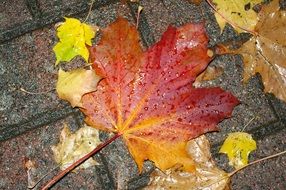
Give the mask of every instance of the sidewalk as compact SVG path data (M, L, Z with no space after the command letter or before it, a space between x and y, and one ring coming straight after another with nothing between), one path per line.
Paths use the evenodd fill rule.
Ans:
M59 100L54 90L57 77L57 71L54 67L55 58L52 49L57 41L54 24L63 20L63 16L71 16L84 20L89 9L88 0L2 0L0 4L0 189L22 190L27 188L27 174L24 168L24 159L30 159L36 163L36 171L35 176L40 177L56 167L50 147L59 141L59 135L64 123L68 123L73 132L82 125L83 115L76 109L72 109L66 102ZM216 58L211 64L224 67L224 74L213 81L205 82L202 86L220 86L226 90L231 91L242 103L234 109L233 117L224 121L219 125L220 133L207 134L211 142L213 155L219 166L229 171L227 157L216 152L229 132L240 131L252 118L257 117L245 130L252 134L257 142L257 150L249 156L251 161L285 150L286 144L286 104L278 100L272 95L263 93L263 87L259 74L252 78L248 84L242 85L242 78L243 64L240 55L224 55ZM101 164L76 173L70 173L53 187L53 189L107 189L140 189L148 183L148 175L153 169L152 164L147 162L143 173L139 175L135 164L120 138L93 157ZM200 6L193 5L184 0L141 0L139 4L145 8L140 16L139 33L140 31L143 46L148 47L158 40L169 24L179 26L189 22L199 22L204 20L210 37L210 45L236 38L248 38L244 35L237 36L229 25L222 34L209 7L204 3ZM286 189L286 156L277 158L252 166L240 172L233 177L231 185L234 190L265 190L269 189L282 190ZM92 12L86 23L95 24L103 28L116 19L119 14L134 23L136 19L138 3L124 3L113 0L96 0ZM33 92L49 92L42 94L29 94L20 90L21 88ZM81 61L77 57L76 61ZM106 137L102 133L102 138Z

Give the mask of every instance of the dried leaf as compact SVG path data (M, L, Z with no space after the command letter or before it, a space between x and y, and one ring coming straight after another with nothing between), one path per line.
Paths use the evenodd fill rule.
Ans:
M216 11L215 14L216 19L222 31L227 22L233 26L238 32L253 31L258 21L257 13L252 9L254 5L258 4L262 2L262 0L227 0L229 1L223 0L211 0L212 3L215 4Z
M31 160L27 158L25 158L24 163L25 169L27 173L27 186L28 188L32 188L34 187L36 183L35 179L36 167L34 161Z
M217 167L211 157L210 148L209 142L205 136L201 136L188 142L187 147L188 154L194 161L196 166L195 171L191 173L182 171L178 168L172 168L166 171L165 173L157 169L151 174L149 185L144 189L149 190L167 190L171 189L186 190L224 190L228 189L229 181L229 177L227 173Z
M278 98L286 102L286 33L286 10L279 10L279 0L274 0L268 5L264 5L261 10L259 14L259 22L256 27L257 36L254 36L239 49L235 52L243 55L244 61L244 81L246 82L249 78L257 73L261 74L263 82L265 88L264 91L267 92L272 93Z
M64 123L64 127L61 132L60 141L56 146L52 146L52 150L54 154L55 161L60 165L61 170L63 170L70 166L72 164L83 156L91 151L101 143L99 139L99 137L98 130L95 129L86 125L74 133L71 133L69 128L66 123L65 125ZM79 166L79 168L81 168L85 169L91 166L97 165L97 163L93 158L89 158L89 159Z
M198 5L203 1L201 0L188 0L189 2L194 4Z
M192 85L197 75L205 69L211 59L208 55L208 40L203 24L188 24L179 28L169 27L160 41L143 53L139 44L139 36L135 27L130 25L125 19L119 18L117 21L103 30L103 36L99 44L91 48L91 60L98 75L105 77L99 83L97 91L84 95L82 99L83 105L82 111L86 114L86 122L90 125L102 130L118 133L123 139L141 171L144 160L152 160L156 166L163 170L167 169L178 163L182 164L184 170L190 171L194 170L194 163L190 161L185 148L187 141L209 131L217 130L216 124L225 118L230 116L234 106L238 104L238 100L232 95L219 88L203 88L195 89Z
M210 66L212 65L208 66L206 70L199 75L196 79L195 84L194 82L194 86L198 86L198 85L203 82L201 81L206 81L213 80L217 78L221 75L223 74L223 68L218 66Z
M228 136L224 142L219 152L227 154L227 155L229 159L229 164L237 169L248 164L248 157L251 151L257 150L256 149L256 142L253 140L251 135L247 133L243 132L236 132L232 133L229 133Z
M89 52L86 46L87 45L91 46L92 45L91 40L95 35L95 31L97 31L97 27L92 27L84 23L82 23L78 20L74 18L66 18L65 16L65 22L58 27L57 30L57 35L60 41L57 43L53 49L56 55L56 65L60 63L58 62L65 61L69 61L75 57L75 56L80 55L83 57L86 62L88 62L89 54Z
M97 84L100 79L100 77L95 74L94 70L78 69L68 72L66 72L61 69L60 68L58 75L58 79L56 89L58 96L62 99L69 101L73 107L78 106L76 107L80 107L82 106L81 101L82 96L85 94L96 90Z

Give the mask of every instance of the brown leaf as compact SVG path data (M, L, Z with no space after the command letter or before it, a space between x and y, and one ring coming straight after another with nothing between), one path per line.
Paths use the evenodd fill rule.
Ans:
M161 190L170 189L189 190L193 190L197 189L202 190L225 190L230 188L228 187L229 181L229 177L227 173L220 169L216 167L214 162L211 157L210 148L209 142L205 136L201 136L188 142L187 147L188 154L192 158L195 163L196 167L195 171L191 173L182 171L178 168L172 168L168 170L164 173L158 169L157 169L152 173L151 178L149 185L144 189L148 190L155 190L159 189Z
M208 66L206 70L199 75L196 79L194 85L196 86L203 82L203 81L207 81L216 79L218 77L223 74L223 68L218 66L210 66L212 65Z
M267 92L272 93L278 98L282 100L286 101L286 33L286 11L279 9L279 0L274 0L268 5L264 5L261 10L259 14L259 21L256 27L256 31L258 35L254 36L239 49L235 52L242 54L244 59L244 79L245 83L253 74L260 73L262 77L263 83L265 88L264 91Z

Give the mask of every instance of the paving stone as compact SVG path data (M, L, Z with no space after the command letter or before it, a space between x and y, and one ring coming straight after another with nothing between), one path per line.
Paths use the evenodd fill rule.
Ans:
M202 15L198 6L191 4L187 3L187 1L181 0L178 1L174 0L162 0L164 1L153 0L147 1L149 0L143 0L139 3L144 7L144 12L146 16L149 25L152 30L152 34L157 42L160 39L162 34L167 28L170 24L177 25L177 26L186 23L191 20L197 22L202 21ZM186 12L191 13L189 14L185 14Z
M46 11L51 9L53 10L57 10L61 8L60 7L62 4L62 0L38 0L38 2L40 9L44 12L48 12Z
M101 28L107 27L110 23L114 22L118 16L121 16L129 20L129 21L134 23L134 19L132 17L129 9L127 5L120 2L116 2L107 6L103 6L93 10L90 14L88 19L86 21L87 23L91 23L100 27ZM81 15L82 19L86 17L86 13L85 13Z
M29 11L26 5L25 0L1 0L0 9L0 33L6 29L10 28L18 24L20 24L26 21L28 21L32 20L32 16Z
M59 107L63 102L59 100L54 89L57 77L57 70L54 66L55 58L52 48L55 43L55 32L52 26L42 30L38 30L20 37L11 41L4 43L0 45L0 60L2 71L0 85L1 90L0 93L0 126L5 126L18 123L42 112ZM30 92L44 92L39 94L32 94L26 93L20 90L22 88Z

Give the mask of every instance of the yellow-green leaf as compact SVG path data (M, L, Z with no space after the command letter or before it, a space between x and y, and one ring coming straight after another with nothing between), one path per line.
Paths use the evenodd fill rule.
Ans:
M56 55L56 66L59 62L64 61L69 61L78 55L82 56L86 62L88 62L89 54L89 52L86 46L86 44L90 46L92 45L91 40L95 35L96 30L97 32L97 27L92 27L84 23L82 23L78 20L74 18L65 18L65 22L58 27L57 30L57 35L60 41L55 45L53 49Z
M64 124L64 128L61 132L60 141L57 145L52 147L52 148L54 155L55 160L60 166L61 170L63 170L68 167L83 156L91 151L101 143L99 139L99 134L97 129L90 127L86 125L74 133L72 133L67 125L68 124ZM81 168L85 169L89 167L97 164L97 162L92 158L87 159L83 164L81 164L79 168Z
M258 4L262 2L262 0L212 0L212 3L216 5L215 7L217 11L215 14L216 19L221 29L222 30L227 22L233 26L238 32L249 31L254 31L254 29L258 21L258 17L256 12L252 9L254 5Z
M73 107L78 106L76 107L81 107L81 99L84 94L91 92L96 90L98 81L102 78L98 77L93 70L80 69L76 69L72 71L68 72L66 72L61 69L60 68L58 75L58 79L56 89L58 96L62 99L69 101Z
M227 155L229 159L229 164L237 169L247 164L248 162L248 157L251 151L257 150L256 149L256 142L255 142L250 134L243 132L233 132L235 133L230 133L224 142L219 152L227 154Z

